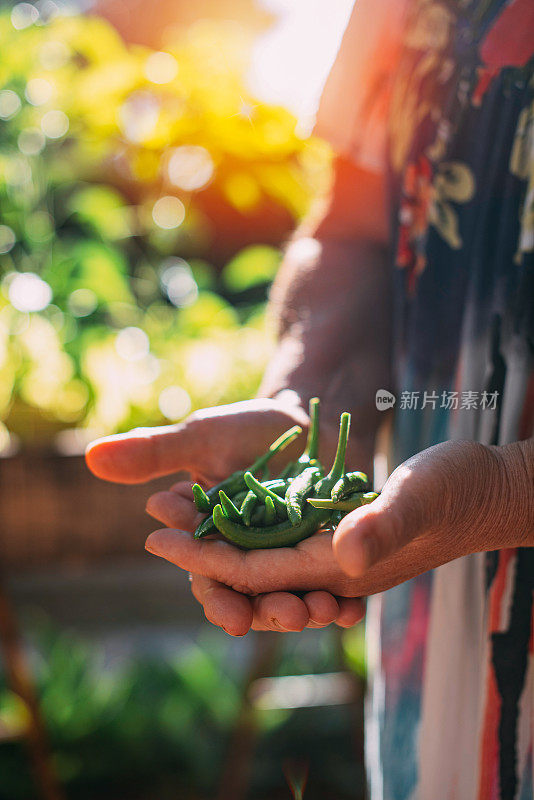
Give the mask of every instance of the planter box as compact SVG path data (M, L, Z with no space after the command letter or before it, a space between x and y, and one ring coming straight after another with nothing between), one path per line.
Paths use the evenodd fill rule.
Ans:
M159 525L147 515L144 508L149 493L166 488L178 478L165 478L142 485L128 486L107 483L96 478L86 468L83 457L26 452L0 461L0 563L3 569L16 569L37 568L49 565L80 565L117 556L142 555L145 537Z

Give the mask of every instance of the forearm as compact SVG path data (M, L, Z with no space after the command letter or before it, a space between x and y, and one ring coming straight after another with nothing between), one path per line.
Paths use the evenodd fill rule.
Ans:
M261 389L264 395L273 396L286 389L294 390L304 403L316 393L322 397L324 416L334 418L342 408L352 410L367 428L376 417L374 394L376 389L390 385L390 325L391 315L390 280L387 262L388 231L383 178L378 174L363 170L347 159L337 158L334 164L331 191L309 216L291 242L271 293L270 310L278 338L278 347L266 373Z
M266 373L260 392L267 396L274 396L285 390L294 390L305 407L310 396L321 396L324 420L336 420L343 409L353 413L353 434L359 436L373 436L379 419L375 404L376 389L390 387L390 291L385 248L380 244L368 241L351 242L325 237L296 239L287 250L286 258L271 295L271 312L277 328L278 346Z

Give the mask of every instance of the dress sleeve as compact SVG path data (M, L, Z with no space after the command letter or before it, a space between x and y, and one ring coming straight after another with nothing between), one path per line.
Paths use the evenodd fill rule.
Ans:
M386 122L391 80L400 51L402 34L410 0L356 0L336 58L323 90L316 119L315 134L329 141L338 154L352 159L359 167L381 173L385 164Z

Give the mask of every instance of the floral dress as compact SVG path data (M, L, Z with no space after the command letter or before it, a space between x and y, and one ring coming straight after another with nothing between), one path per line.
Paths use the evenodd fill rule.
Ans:
M500 445L534 436L534 0L358 0L324 92L318 119L318 131L361 166L385 173L389 187L393 247L392 264L395 304L395 366L397 386L393 443L394 465L432 444L453 438ZM534 547L477 554L456 560L370 600L367 625L371 688L368 700L366 731L368 773L372 800L533 800L534 664L533 602Z

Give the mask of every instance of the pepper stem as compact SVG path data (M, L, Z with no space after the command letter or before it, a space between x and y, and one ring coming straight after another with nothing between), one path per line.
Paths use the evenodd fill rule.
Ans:
M302 433L302 428L297 425L289 429L274 441L270 446L267 452L258 458L251 466L248 471L253 473L263 468L276 453L280 452L293 442L296 437Z
M331 469L329 473L328 478L332 480L337 480L342 477L345 467L345 461L351 417L350 413L344 411L340 418L340 424L337 449L334 461Z
M308 436L305 449L303 455L311 459L317 458L319 439L319 410L320 402L319 398L315 397L310 399L309 404L309 411L310 423L308 432Z

